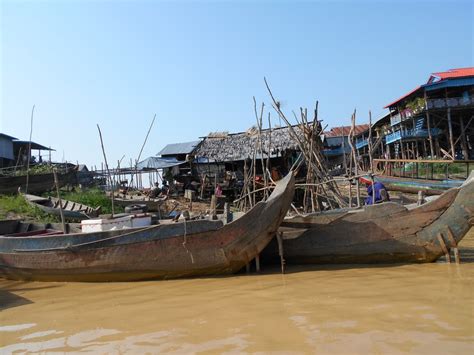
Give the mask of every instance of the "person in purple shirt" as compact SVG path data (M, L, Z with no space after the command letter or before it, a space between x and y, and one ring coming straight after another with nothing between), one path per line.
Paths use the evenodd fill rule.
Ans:
M369 205L373 204L373 195L375 192L375 204L380 203L388 201L390 201L390 198L387 190L383 183L379 182L374 182L373 187L372 185L372 181L366 178L363 177L359 179L361 182L366 184L367 191L367 195L368 195L365 201L365 205Z

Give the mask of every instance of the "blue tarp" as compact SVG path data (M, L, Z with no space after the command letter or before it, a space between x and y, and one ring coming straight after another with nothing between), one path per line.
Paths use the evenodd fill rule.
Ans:
M137 168L140 170L163 169L183 164L186 162L182 161L179 161L174 158L173 158L150 157L138 163Z

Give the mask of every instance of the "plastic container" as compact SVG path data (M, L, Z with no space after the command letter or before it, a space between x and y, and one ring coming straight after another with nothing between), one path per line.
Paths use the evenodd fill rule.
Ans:
M95 219L85 220L81 221L81 228L83 233L92 232L96 232L129 228L144 227L151 225L151 216L147 214L136 214L110 219Z

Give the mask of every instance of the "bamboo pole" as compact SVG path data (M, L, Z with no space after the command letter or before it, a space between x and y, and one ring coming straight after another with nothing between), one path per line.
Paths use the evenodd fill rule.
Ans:
M31 113L30 124L30 131L28 148L27 163L27 169L26 180L25 193L28 193L29 179L29 172L31 153L31 145L33 126L33 121L35 105L33 105Z
M100 128L98 124L97 125L97 126L101 143L101 146L103 154L105 165L107 171L107 175L109 176L110 179L109 167L108 166L106 154L103 142L102 134ZM111 189L112 194L111 192L112 199L111 197L112 207L112 217L111 215L112 219L114 215L114 185L112 183Z
M368 151L369 155L370 169L371 173L374 173L373 156L372 134L372 117L370 109L369 111L369 126L368 145Z

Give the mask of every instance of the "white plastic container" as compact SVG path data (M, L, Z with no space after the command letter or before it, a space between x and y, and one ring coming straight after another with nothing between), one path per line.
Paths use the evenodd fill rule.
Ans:
M95 219L85 220L81 221L81 228L83 233L92 232L96 232L129 228L144 227L151 225L151 216L146 214L135 214L137 215L132 215L110 219Z

